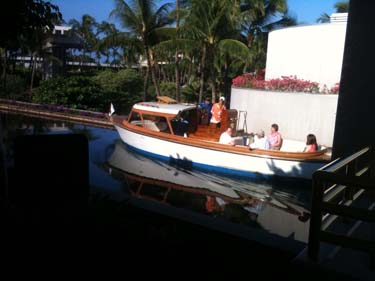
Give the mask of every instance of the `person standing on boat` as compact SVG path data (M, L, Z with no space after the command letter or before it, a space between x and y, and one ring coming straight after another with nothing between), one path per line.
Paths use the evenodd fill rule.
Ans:
M227 130L222 133L219 140L219 143L224 144L226 144L234 146L235 144L234 140L232 138L232 128L230 127L228 128L227 129Z
M216 127L219 128L221 123L223 112L226 108L224 104L225 100L225 98L224 97L220 97L219 102L215 103L212 107L212 108L211 112L212 116L210 120L210 123L216 124Z
M200 103L199 106L201 110L202 115L200 120L202 125L203 124L208 125L212 117L212 113L211 112L213 105L210 98L206 98L204 102Z
M309 134L308 133L307 138L306 146L303 152L316 152L317 150L317 142L316 138L314 134Z
M278 131L279 128L277 124L272 124L271 127L271 133L267 138L268 141L272 150L280 150L282 143L282 139L281 135Z

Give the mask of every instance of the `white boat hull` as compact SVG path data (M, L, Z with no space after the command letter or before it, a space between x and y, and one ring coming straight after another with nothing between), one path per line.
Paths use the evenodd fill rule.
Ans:
M194 146L146 135L131 131L116 125L115 126L121 138L127 145L141 153L171 161L176 161L183 164L231 174L256 177L263 176L278 176L311 179L313 172L323 166L325 163L272 158L262 155L247 155L208 148Z

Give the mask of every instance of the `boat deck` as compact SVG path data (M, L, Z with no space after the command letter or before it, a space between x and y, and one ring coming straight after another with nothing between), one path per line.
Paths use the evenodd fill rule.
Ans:
M189 134L189 138L204 140L218 142L220 138L220 136L223 130L221 129L223 128L216 128L216 126L209 125L211 126L205 125L199 125L197 129L198 130L193 133Z

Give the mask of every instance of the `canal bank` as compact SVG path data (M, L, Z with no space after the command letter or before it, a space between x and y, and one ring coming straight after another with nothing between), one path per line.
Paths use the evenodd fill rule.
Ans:
M64 121L69 122L78 122L84 124L96 126L104 128L113 128L112 124L108 118L108 114L104 113L82 110L67 108L60 106L44 104L40 104L17 101L14 100L0 99L0 111L12 113L17 114L21 114L32 117L40 118L48 120L52 119Z

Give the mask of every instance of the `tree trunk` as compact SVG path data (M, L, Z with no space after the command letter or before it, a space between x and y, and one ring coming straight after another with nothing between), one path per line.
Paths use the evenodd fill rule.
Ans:
M144 80L144 86L143 101L147 101L146 100L148 93L149 72L150 71L149 67L147 67Z
M211 92L212 97L211 95L212 102L213 101L215 101L217 96L217 92L215 83L214 79L212 79L210 80Z
M180 76L179 63L178 52L177 50L175 58L176 57L175 71L176 87L176 98L177 102L180 102Z
M226 57L227 61L224 66L224 70L223 85L223 91L226 102L227 108L230 108L230 98L231 90L232 80L229 76L228 78L229 70L229 68L230 62L228 66L228 57L227 59Z
M147 49L147 58L148 56L147 62L149 66L150 67L152 80L155 87L156 92L157 96L161 96L159 84L156 76L154 64L155 64L151 51L148 47L144 47Z
M34 79L35 75L36 61L36 56L34 56L34 53L31 58L32 58L32 67L31 78L29 92L29 97L31 101L32 98L32 94Z
M205 70L206 54L207 50L205 45L203 48L203 52L201 60L200 71L201 71L200 76L200 83L199 98L198 103L201 103L203 95L204 85L205 74L204 76Z
M179 61L180 63L179 58L178 53L179 55L179 50L176 50L175 57L175 70L176 88L176 99L179 103L180 101L180 78ZM178 35L179 23L179 19L180 21L179 14L179 0L176 0L176 31Z
M7 67L7 51L8 50L4 49L4 62L2 72L3 87L5 92L6 86L6 79L7 77L6 78L7 71L6 73Z

